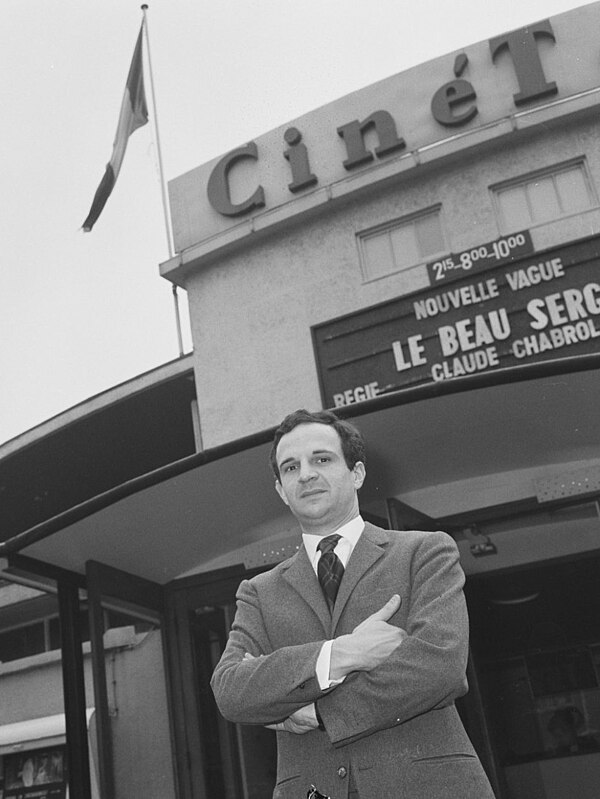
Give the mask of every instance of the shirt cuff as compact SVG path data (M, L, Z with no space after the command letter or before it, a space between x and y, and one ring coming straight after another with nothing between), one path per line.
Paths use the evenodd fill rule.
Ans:
M337 685L343 682L346 677L336 680L330 680L330 670L331 652L333 640L329 640L324 643L317 659L315 670L318 683L321 690L326 690L333 686Z

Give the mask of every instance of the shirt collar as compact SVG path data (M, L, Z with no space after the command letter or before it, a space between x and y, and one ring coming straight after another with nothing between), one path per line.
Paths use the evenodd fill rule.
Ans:
M359 514L336 530L334 532L348 541L352 550L358 541L364 529L364 520ZM318 544L324 536L304 533L302 535L304 545L310 560L314 562L316 556Z

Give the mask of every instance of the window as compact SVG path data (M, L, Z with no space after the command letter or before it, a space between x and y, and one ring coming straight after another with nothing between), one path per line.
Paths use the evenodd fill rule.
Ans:
M583 211L597 204L587 170L583 161L558 167L551 171L539 172L518 180L492 187L501 228L504 233L520 230Z
M440 216L440 207L398 221L358 235L364 279L372 280L401 271L425 262L433 260L438 256L447 252L447 247Z
M17 799L24 796L35 797L62 797L68 794L66 783L67 779L66 747L62 745L58 745L40 749L28 749L24 752L8 753L0 758L0 795L8 799ZM16 744L14 748L22 748L22 745Z
M60 649L61 641L59 620L57 616L43 618L36 622L0 631L0 663L7 662L46 652ZM153 626L149 623L112 611L105 611L104 620L104 630L125 626L133 626L136 633L145 632ZM89 618L87 610L82 610L80 616L82 642L90 640Z
M45 651L45 631L43 622L39 622L32 624L22 626L0 634L0 662L4 662L19 659Z

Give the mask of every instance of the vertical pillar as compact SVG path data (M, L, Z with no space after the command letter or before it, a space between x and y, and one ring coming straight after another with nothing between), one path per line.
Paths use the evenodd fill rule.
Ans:
M66 723L66 740L67 750L69 795L78 799L91 799L91 793L85 688L80 618L79 589L74 585L60 579L57 584L60 619L63 689Z
M114 761L112 743L111 723L108 705L108 693L106 679L106 665L103 640L104 630L103 608L101 602L101 594L96 570L86 563L88 595L94 690L96 702L96 719L99 771L100 792L102 799L115 799Z

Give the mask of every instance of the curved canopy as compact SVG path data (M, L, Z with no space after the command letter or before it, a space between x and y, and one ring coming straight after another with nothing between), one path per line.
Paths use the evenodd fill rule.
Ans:
M556 471L600 458L600 382L599 357L594 355L471 377L384 396L341 410L342 416L355 418L368 443L367 480L361 492L361 508L375 516L386 518L386 499L395 497L414 504L420 512L436 518L463 511L469 487L490 477L512 472L547 467ZM95 560L163 584L194 569L200 571L244 561L243 552L270 541L290 540L296 524L274 490L267 460L273 429L194 455L127 483L0 544L0 557L18 553L84 575L86 561ZM460 498L452 487L462 485Z

